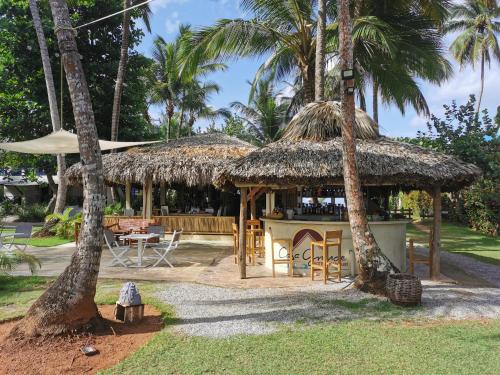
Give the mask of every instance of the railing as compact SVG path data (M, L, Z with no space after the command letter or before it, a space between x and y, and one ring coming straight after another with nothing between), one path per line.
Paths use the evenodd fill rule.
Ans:
M152 217L158 225L161 225L165 227L165 233L171 233L177 229L183 229L184 233L197 234L232 234L232 225L235 221L235 217L222 217L203 215L170 215L168 216L154 216ZM129 219L143 219L139 216L111 216L105 216L103 224L105 228L118 223L120 219L124 220Z

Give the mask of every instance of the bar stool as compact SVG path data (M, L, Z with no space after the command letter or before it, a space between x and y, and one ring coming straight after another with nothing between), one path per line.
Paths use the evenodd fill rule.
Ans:
M275 264L288 264L288 272L289 276L293 276L293 244L291 239L285 238L273 238L272 227L269 227L269 232L271 240L272 265L272 275L275 279ZM287 245L287 253L286 257L282 258L275 258L274 245L276 243L283 243L284 241Z
M341 281L342 263L341 249L342 237L342 230L336 230L334 231L326 231L323 237L323 241L311 241L310 247L311 249L311 280L314 280L314 274L317 269L323 273L323 280L326 285L328 277L331 273L337 274L339 283ZM328 259L328 251L330 247L337 247L337 262L330 262ZM319 247L322 248L322 259L316 262L314 258L315 251L315 247ZM331 267L335 268L335 271L331 272L330 269Z
M255 260L257 253L259 257L264 257L264 232L261 226L260 220L253 219L251 220L247 220L247 252L249 255L249 260L252 260L253 265L255 265Z

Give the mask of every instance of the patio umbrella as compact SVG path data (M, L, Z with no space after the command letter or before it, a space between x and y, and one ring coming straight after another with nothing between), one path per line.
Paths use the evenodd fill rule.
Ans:
M60 130L43 137L27 141L6 143L0 143L0 148L6 151L10 151L33 154L69 154L80 153L77 135L64 130ZM159 141L131 142L115 142L103 140L99 140L100 147L101 151L128 147L154 143L160 142Z

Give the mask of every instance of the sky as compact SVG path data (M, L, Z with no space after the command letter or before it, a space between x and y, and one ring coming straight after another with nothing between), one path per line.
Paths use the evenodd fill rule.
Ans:
M150 4L153 15L151 20L152 30L150 35L144 27L145 36L137 50L151 57L153 39L159 35L169 41L175 39L180 24L190 24L193 28L211 25L221 18L248 18L239 7L239 0L153 0ZM453 77L439 86L419 81L420 87L428 103L431 113L439 116L443 114L443 104L450 104L452 100L456 100L458 104L464 104L470 94L479 94L480 86L480 73L478 67L475 71L470 67L461 69L448 52L448 47L453 39L453 35L448 35L444 41L448 59L452 62L454 70ZM264 58L240 58L228 61L228 70L210 75L208 79L216 82L221 86L222 90L219 94L212 97L210 103L215 108L228 107L230 102L237 101L247 103L248 99L249 86L247 82L252 80L259 65L263 62ZM406 136L410 137L416 135L417 131L425 131L427 119L416 114L412 108L408 106L403 116L395 106L382 105L379 109L379 121L382 133L393 137ZM482 108L487 108L493 118L496 113L496 108L500 103L500 65L493 62L485 74L486 80ZM159 118L161 107L152 107L151 112L153 118ZM367 112L371 113L371 98L368 97ZM204 127L207 123L197 123L195 127ZM140 22L138 26L143 27Z

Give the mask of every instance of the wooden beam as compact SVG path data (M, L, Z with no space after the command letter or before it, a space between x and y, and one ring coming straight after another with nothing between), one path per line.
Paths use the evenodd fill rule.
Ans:
M246 279L246 232L247 210L247 188L241 188L240 191L241 196L240 199L240 206L239 229L239 257L240 279Z
M251 219L254 220L257 218L256 211L256 202L255 195L252 195L250 199L250 211Z
M152 180L148 180L144 182L143 187L143 218L146 219L150 219L152 216Z
M257 196L263 189L264 188L258 187L253 187L255 188L250 188L250 189L247 195L247 201L250 201L252 198Z
M431 267L431 278L434 280L439 280L440 276L440 267L441 225L442 218L441 215L441 186L435 186L433 193L433 211L434 219L433 217L432 238Z
M125 185L125 208L127 209L131 209L131 182L129 181L127 181Z

